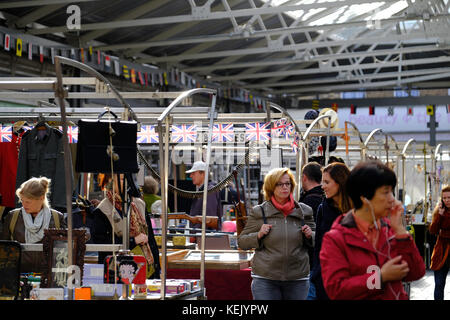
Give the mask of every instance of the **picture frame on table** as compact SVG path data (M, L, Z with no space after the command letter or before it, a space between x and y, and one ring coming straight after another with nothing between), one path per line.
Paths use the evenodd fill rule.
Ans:
M52 228L44 230L43 247L43 254L45 261L45 270L42 275L41 287L46 288L56 288L67 287L69 274L67 270L68 266L68 229L61 229ZM72 232L72 264L78 266L80 272L79 276L80 286L83 273L84 257L86 249L86 230L80 229L74 229Z

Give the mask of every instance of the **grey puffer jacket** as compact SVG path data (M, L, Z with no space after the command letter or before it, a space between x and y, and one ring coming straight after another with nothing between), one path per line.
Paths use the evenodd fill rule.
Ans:
M274 207L270 201L267 201L262 204L256 206L252 209L245 227L239 236L238 241L239 248L246 250L255 248L255 254L252 261L252 273L258 276L274 280L297 280L308 276L310 271L308 251L308 247L313 246L315 226L312 208L302 203L295 202L295 208L293 212L286 217ZM263 220L261 207L263 207L265 215L267 219L267 223L272 225L271 232L258 241L257 235L263 223ZM303 224L310 226L313 231L313 235L310 240L304 236L301 230Z

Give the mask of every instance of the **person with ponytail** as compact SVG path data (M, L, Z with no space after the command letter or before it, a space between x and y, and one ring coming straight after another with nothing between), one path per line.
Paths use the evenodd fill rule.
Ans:
M245 227L239 236L238 241L239 248L246 250L256 248L252 263L252 280L251 289L254 300L305 300L309 289L309 276L310 268L308 252L309 247L313 246L314 231L315 227L312 208L294 200L293 194L296 184L292 172L287 168L276 168L269 171L265 177L263 187L265 202L252 208Z
M6 217L2 232L2 240L14 240L23 243L42 243L45 229L54 228L65 228L66 224L63 214L57 210L51 209L48 199L51 180L45 177L34 177L22 183L20 187L16 190L16 194L22 207L10 211ZM45 266L42 265L44 259L43 258L42 252L22 252L21 272L41 272Z

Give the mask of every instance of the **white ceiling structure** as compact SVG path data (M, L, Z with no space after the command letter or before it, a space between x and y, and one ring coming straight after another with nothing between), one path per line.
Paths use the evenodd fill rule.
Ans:
M137 62L165 68L174 66L190 74L203 77L224 86L237 86L267 95L279 94L298 97L319 93L367 90L391 90L395 88L450 88L450 0L388 0L384 1L350 0L178 0L129 1L121 0L36 0L32 1L0 1L1 24L6 27L75 47L90 45L97 49ZM69 29L67 8L73 3L81 9L80 29Z

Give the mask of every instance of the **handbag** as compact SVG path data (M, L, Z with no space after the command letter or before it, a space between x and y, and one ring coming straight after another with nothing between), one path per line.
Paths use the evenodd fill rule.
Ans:
M113 115L115 119L109 120L104 120L100 118L107 112L100 114L97 120L86 120L82 119L78 121L79 132L78 136L76 162L75 167L77 172L106 173L111 172L111 156L113 159L113 171L116 173L137 173L139 169L137 161L137 121L120 121L112 111L106 111ZM112 138L112 149L110 138Z

